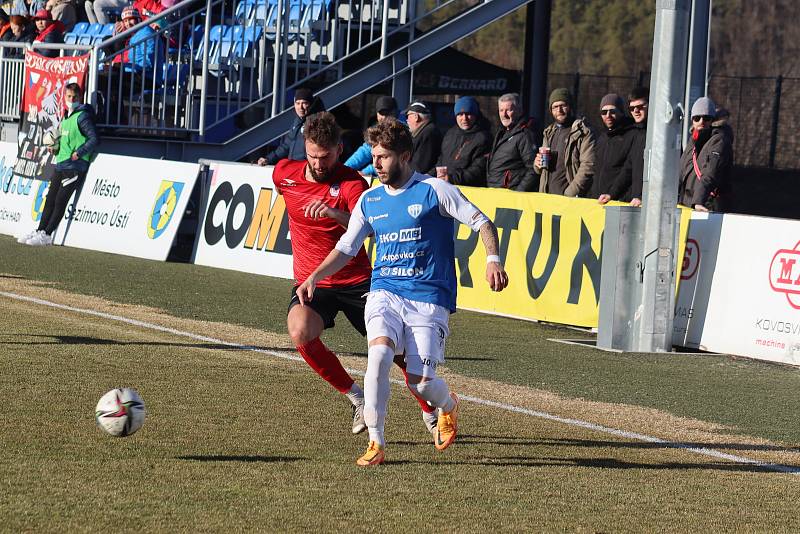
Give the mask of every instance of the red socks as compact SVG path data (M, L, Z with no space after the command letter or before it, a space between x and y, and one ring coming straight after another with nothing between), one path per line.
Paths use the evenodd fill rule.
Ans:
M343 367L334 353L330 351L321 340L317 338L307 343L296 348L309 366L318 374L341 393L347 393L353 385L354 381Z

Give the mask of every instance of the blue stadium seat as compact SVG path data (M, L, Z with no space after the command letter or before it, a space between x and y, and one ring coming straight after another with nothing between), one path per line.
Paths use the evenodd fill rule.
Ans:
M90 24L87 22L79 22L77 23L76 23L71 32L72 33L78 35L80 35L87 32Z
M67 44L71 44L73 45L78 43L79 36L75 33L68 33L64 35L64 43Z
M90 35L98 35L103 31L104 25L105 24L97 23L92 23L84 33Z
M99 34L100 35L104 37L112 36L114 33L114 24L112 23L107 23L103 28Z

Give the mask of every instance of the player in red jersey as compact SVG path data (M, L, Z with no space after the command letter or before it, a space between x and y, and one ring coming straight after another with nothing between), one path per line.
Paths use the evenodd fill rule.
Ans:
M273 181L278 192L283 195L287 210L292 243L294 276L297 284L292 290L287 319L288 331L298 351L311 368L341 393L345 394L353 405L352 433L356 434L366 430L363 412L364 402L363 391L344 368L336 356L320 339L323 330L334 326L334 318L341 311L357 331L366 336L364 312L372 269L364 248L339 272L318 282L313 300L301 305L295 290L327 256L346 230L352 209L369 186L359 173L338 162L342 151L341 132L332 114L323 112L308 117L304 129L306 161L281 160L274 168ZM429 431L436 430L437 415L435 409L415 395L423 411L423 418ZM405 375L405 367L401 357L396 360Z

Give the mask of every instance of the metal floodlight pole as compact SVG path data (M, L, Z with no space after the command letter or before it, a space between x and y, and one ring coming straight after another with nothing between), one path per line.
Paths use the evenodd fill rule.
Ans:
M682 140L685 144L691 125L690 109L693 103L699 98L707 95L709 45L711 30L710 24L711 20L712 0L693 0L692 5L689 40L688 61L688 68L685 92L684 109L686 110L682 130Z
M677 251L676 228L678 222L676 211L684 100L691 0L657 0L651 81L650 110L645 153L646 192L643 205L644 225L643 250L639 265L642 283L642 300L634 323L638 329L637 350L645 352L665 352L671 350L675 291L675 263Z

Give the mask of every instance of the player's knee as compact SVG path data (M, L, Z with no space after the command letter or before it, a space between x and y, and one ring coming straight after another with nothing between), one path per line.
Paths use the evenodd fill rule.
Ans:
M288 332L295 346L301 346L306 344L316 338L313 334L306 325L294 323L295 324L290 323L288 326Z
M431 386L433 382L433 379L422 377L418 377L418 380L416 382L412 381L412 377L410 375L409 380L408 388L414 392L420 397L427 400L427 396L431 393Z

